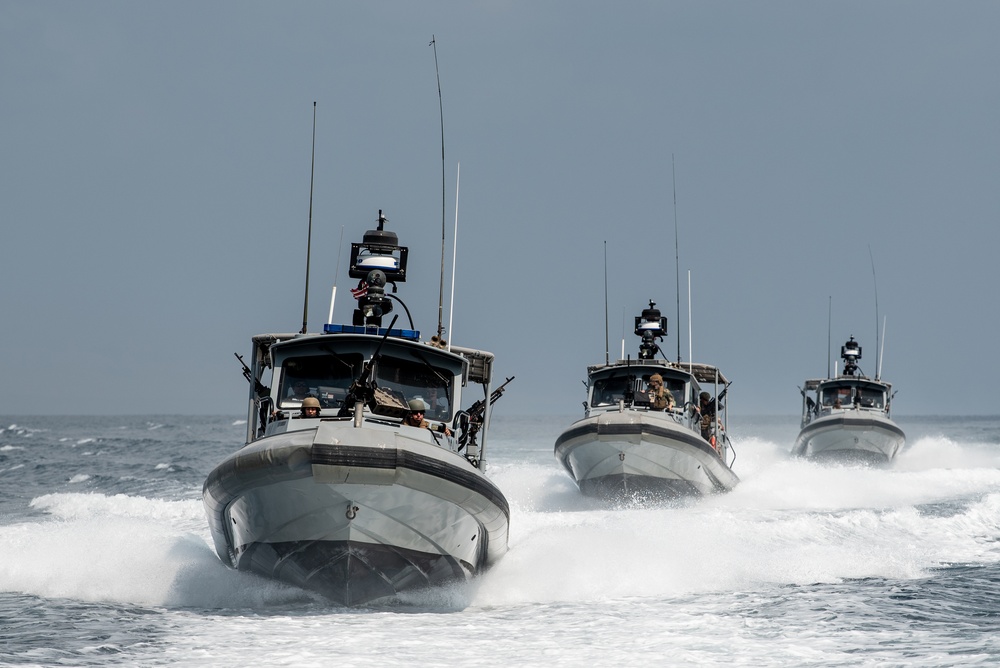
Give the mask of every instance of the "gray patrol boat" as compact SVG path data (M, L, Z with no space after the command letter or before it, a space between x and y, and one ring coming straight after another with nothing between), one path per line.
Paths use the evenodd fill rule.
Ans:
M863 375L858 365L862 355L861 347L852 335L840 350L844 364L843 373L834 372L830 378L807 380L800 390L802 397L801 429L792 450L792 455L826 461L872 465L886 465L892 462L905 445L905 434L890 418L891 401L894 396L891 384L881 380L878 373L873 379Z
M666 334L667 320L651 302L635 320L635 334L641 338L638 360L627 359L589 366L587 376L587 400L584 404L584 417L568 427L556 438L554 454L585 495L616 501L656 501L703 495L731 490L739 481L731 467L736 457L728 436L728 412L725 397L730 383L716 366L704 364L673 362L655 358L660 349L656 342ZM650 378L657 374L661 376L664 387L674 398L673 408L659 409L647 390ZM699 396L708 389L715 398L703 404Z
M352 325L327 324L320 333L254 335L252 358L243 371L250 383L246 443L212 470L204 483L203 498L216 551L226 565L317 592L343 606L395 602L401 593L471 578L498 561L508 548L509 506L501 490L486 476L484 458L491 408L504 388L491 389L494 356L488 352L449 345L436 336L426 343L413 328L382 327L382 318L392 311L395 295L386 294L386 286L406 281L407 248L399 245L396 234L384 229L386 220L380 210L377 230L366 231L362 243L353 243L349 275L360 280ZM403 423L415 400L425 408L425 424L418 427ZM304 411L303 404L319 405L319 410Z

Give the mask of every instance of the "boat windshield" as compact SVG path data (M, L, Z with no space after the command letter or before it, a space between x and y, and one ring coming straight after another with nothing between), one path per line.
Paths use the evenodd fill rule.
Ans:
M885 402L885 393L881 388L857 387L858 397L858 401L861 407L866 408L876 408L880 409L884 408Z
M617 405L619 401L624 399L625 391L629 386L631 376L625 375L594 379L590 406L595 407L603 407ZM644 403L644 393L648 388L650 376L653 372L638 375L632 374L632 389L636 394L636 404L649 403L647 398ZM664 386L673 396L677 406L683 405L684 390L685 384L683 380L667 377L663 379Z
M375 372L376 382L379 387L390 391L405 403L418 399L422 400L426 406L425 417L432 420L449 421L452 417L452 392L453 372L443 367L434 366L428 362L404 359L390 355L382 355L377 363Z
M821 389L821 406L828 408L848 407L856 405L865 408L884 409L886 401L886 393L883 387L876 385L853 384L855 385L845 385L827 386Z
M853 403L853 388L849 386L829 386L822 389L821 394L821 406L828 408L834 408L847 407Z
M318 399L322 408L339 408L346 397L348 388L361 373L364 363L363 356L359 353L343 354L331 354L291 357L284 360L282 377L279 392L279 408L294 408L300 406L304 398L311 396Z
M626 376L610 377L594 380L592 392L591 406L597 407L617 405L619 401L624 398L625 391L629 384L629 379Z

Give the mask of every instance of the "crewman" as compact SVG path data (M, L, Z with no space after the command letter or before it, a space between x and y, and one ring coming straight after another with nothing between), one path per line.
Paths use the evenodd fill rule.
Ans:
M448 436L452 435L451 430L445 425L441 423L430 423L423 418L427 407L423 400L417 398L409 401L408 404L409 411L403 420L403 423L409 426L426 429L442 433Z
M664 387L662 375L655 373L649 377L647 392L651 408L658 411L671 410L675 408L675 400L671 392Z
M318 418L320 415L320 404L318 399L314 397L307 397L303 400L299 417L308 418Z

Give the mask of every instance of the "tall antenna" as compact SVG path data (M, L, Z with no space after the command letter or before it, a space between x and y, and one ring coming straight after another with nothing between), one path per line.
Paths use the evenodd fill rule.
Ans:
M445 218L446 214L445 171L445 151L443 117L443 102L436 49L436 40L433 34L430 44L433 48L439 102L439 106L441 141L442 205L442 243L439 300L439 312L437 332L438 339L442 338L443 332L443 291L445 256Z
M827 348L828 356L828 361L827 378L831 378L831 370L832 360L831 361L832 351L832 295L828 297L828 350Z
M693 363L693 349L692 316L691 293L691 272L689 269L687 273L688 285L688 325L689 347L689 371L692 367ZM680 360L679 355L678 357L678 363Z
M677 322L675 326L677 330L677 361L679 364L681 360L680 323L680 297L679 274L679 249L678 232L677 211L676 180L674 162L674 156L673 153L671 157L672 163L673 197L673 205L675 228L675 250L676 296Z
M606 365L610 364L609 348L608 295L608 283L607 260L607 243L605 239L604 244L604 281L605 303L605 321L606 355Z
M327 324L333 324L333 315L336 297L341 255L341 250L343 246L343 242L344 226L342 225L340 240L338 247L338 258L336 267L334 283L332 289L330 306Z
M453 338L454 295L455 293L455 280L457 260L457 243L459 211L460 162L457 166L456 179L455 216L453 239L453 253L452 266L451 289L451 296L449 310L449 318L447 351L450 351Z
M307 257L305 279L305 289L303 311L303 318L301 334L305 334L307 330L308 306L310 266L313 198L314 175L315 153L316 119L316 101L314 101L314 107L312 137L312 150L309 203L308 224L307 249Z
M622 327L621 350L621 355L620 359L625 359L625 334L626 330L625 326L626 320L625 309L623 306L622 313Z
M881 351L880 351L876 369L876 380L880 380L881 375L882 365L884 361L884 346L886 334L886 327L885 316L883 316L882 327L882 332Z
M873 256L870 244L868 246L873 275L873 281L875 296L876 342L876 346L878 346L880 337L879 322L878 296L877 289L877 281L875 272L875 268ZM876 381L879 378L881 365L880 364L880 358L881 354L876 347Z

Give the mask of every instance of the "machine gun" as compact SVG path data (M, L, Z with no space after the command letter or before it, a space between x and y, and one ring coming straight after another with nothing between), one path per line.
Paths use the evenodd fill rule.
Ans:
M459 414L453 426L457 428L461 421L461 434L459 438L459 451L463 450L468 444L476 445L476 437L485 420L486 399L479 399L468 410ZM502 396L506 386L513 380L515 376L511 376L490 394L489 405L491 406Z
M376 397L377 386L370 379L373 368L381 356L381 350L392 329L399 315L392 318L392 320L370 359L363 369L360 375L351 385L348 390L347 395L338 414L341 417L351 415L355 408L355 404L359 401L373 407ZM356 419L360 419L360 415L355 415Z
M259 379L255 378L250 368L245 363L242 356L234 352L235 357L237 358L242 367L244 377L253 385L256 392L259 397L263 397L269 395L270 389L262 384Z

